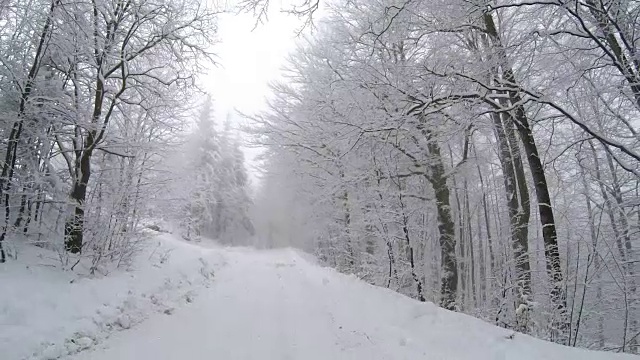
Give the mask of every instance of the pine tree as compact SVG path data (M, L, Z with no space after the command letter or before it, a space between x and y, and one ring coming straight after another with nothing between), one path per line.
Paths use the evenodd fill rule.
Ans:
M186 220L186 235L189 239L204 236L213 237L216 233L215 221L218 201L213 185L217 183L220 158L220 149L212 117L213 107L211 98L207 97L199 116L193 139L193 147L189 169L192 187L186 206L188 216Z
M216 211L217 227L218 231L217 238L224 243L236 243L254 234L254 230L248 214L251 201L247 192L248 182L248 177L244 162L244 155L237 139L232 139L232 133L229 118L227 118L220 140L222 152L216 187L218 201Z
M213 119L213 108L211 99L207 98L200 113L195 130L190 139L189 158L186 171L188 184L192 187L188 193L184 208L187 215L183 223L186 231L185 238L190 239L197 239L202 236L228 244L237 243L253 234L254 230L248 215L251 202L247 189L249 183L246 169L244 155L237 139L233 139L229 121L225 122L224 129L220 134L216 131Z

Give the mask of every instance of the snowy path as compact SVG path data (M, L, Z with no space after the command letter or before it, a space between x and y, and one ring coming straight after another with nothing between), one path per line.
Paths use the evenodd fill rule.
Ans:
M77 354L73 360L163 360L167 359L208 360L259 359L263 360L312 359L548 359L600 359L619 358L615 355L565 348L520 335L508 340L509 332L463 315L446 312L430 304L421 304L387 290L373 287L352 278L312 264L293 251L257 251L237 249L221 251L227 263L216 273L213 285L198 296L195 302L178 309L171 315L156 315L133 329L116 333L109 339L90 350Z

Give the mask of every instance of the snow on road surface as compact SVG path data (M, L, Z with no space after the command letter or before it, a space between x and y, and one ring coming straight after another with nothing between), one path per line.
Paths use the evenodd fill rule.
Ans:
M293 250L260 251L247 249L220 249L212 251L224 258L224 265L217 271L212 286L203 289L196 301L177 309L170 315L156 315L134 328L116 333L101 344L73 356L72 360L148 360L183 359L187 360L240 359L280 360L347 359L369 360L378 359L607 359L636 358L628 355L589 351L561 346L518 334L490 325L472 317L443 310L430 303L420 303L388 290L371 286L356 279L319 266Z

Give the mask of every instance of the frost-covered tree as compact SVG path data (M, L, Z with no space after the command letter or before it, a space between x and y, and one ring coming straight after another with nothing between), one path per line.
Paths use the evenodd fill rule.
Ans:
M224 243L240 243L245 242L247 238L254 235L254 228L252 222L249 217L250 206L252 202L249 193L249 182L245 162L244 154L237 139L229 139L229 128L224 133L227 139L221 144L225 145L222 160L220 167L221 172L218 183L218 204L217 208L218 224L218 239Z
M125 254L121 251L136 235L139 220L148 215L148 200L153 192L152 182L161 181L151 170L158 162L179 130L182 113L188 110L194 75L198 74L204 61L209 61L209 46L215 33L215 9L201 5L196 1L147 1L97 0L92 2L45 0L29 2L5 1L2 5L2 22L0 30L0 104L2 116L0 150L3 160L0 166L0 194L3 222L0 237L0 262L6 259L5 243L24 240L57 248L62 242L68 253L93 258L95 263Z
M640 221L638 206L637 101L634 29L639 8L632 2L406 1L339 1L328 6L328 16L316 23L317 29L292 55L285 81L275 86L270 110L256 117L256 142L267 147L261 209L277 197L279 210L258 222L267 233L288 233L293 244L317 252L322 260L342 271L354 273L375 284L389 287L415 298L438 302L444 307L473 314L502 326L569 345L637 352L638 316L637 269ZM296 225L288 224L282 213L294 208Z
M221 153L220 138L214 128L212 103L211 98L207 97L197 121L195 130L190 144L189 167L187 171L190 180L186 183L189 189L188 200L185 211L188 215L186 220L187 238L203 236L214 237L218 234L217 218L218 214L218 182L220 174Z
M237 140L232 138L230 126L227 121L220 132L215 127L212 100L207 97L192 133L187 137L182 158L186 166L179 167L179 171L184 174L174 186L188 188L183 194L184 209L186 216L182 220L186 239L205 237L218 240L223 243L240 243L253 234L253 226L248 216L251 200L248 193L248 178L244 161L244 155Z

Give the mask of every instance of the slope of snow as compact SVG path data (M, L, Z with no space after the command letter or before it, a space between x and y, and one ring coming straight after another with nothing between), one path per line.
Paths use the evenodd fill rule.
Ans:
M114 271L106 277L80 275L85 271L62 271L55 252L27 246L20 249L19 260L0 264L0 360L32 360L54 359L86 349L102 341L113 332L133 327L153 314L173 313L174 309L194 300L198 290L210 284L213 279L213 270L220 259L211 251L176 240L167 235L161 235L147 242L147 247L138 256L131 267Z
M337 359L574 359L588 360L637 358L629 355L589 351L561 346L510 332L465 315L445 311L429 303L420 303L390 291L368 285L354 278L314 264L303 255L291 250L258 251L247 249L220 249L208 251L225 259L226 265L219 270L211 287L204 289L195 302L178 309L170 316L155 316L131 330L119 332L99 345L73 356L72 360L154 360L187 359L191 360L232 359L290 360Z

